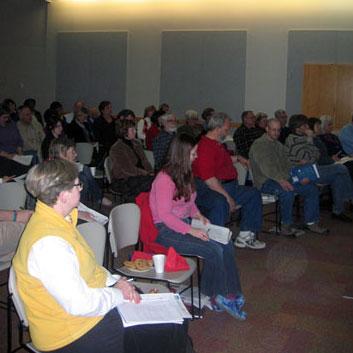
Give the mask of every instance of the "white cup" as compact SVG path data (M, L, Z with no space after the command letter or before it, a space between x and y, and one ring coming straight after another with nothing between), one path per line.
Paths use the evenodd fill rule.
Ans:
M155 272L158 273L164 273L164 268L165 264L166 256L162 254L157 254L152 256L155 269Z
M90 167L91 173L93 177L95 177L96 169L96 167Z

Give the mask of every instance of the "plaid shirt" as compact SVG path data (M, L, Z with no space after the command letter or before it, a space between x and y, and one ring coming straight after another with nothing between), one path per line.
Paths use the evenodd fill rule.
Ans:
M254 141L263 135L265 131L262 129L257 127L249 128L242 124L235 132L233 136L234 142L236 146L236 154L238 154L247 159L249 158L249 154L250 148Z
M163 165L164 165L168 150L171 142L175 136L175 133L170 133L163 130L157 136L153 141L153 153L155 165L155 170L160 170Z

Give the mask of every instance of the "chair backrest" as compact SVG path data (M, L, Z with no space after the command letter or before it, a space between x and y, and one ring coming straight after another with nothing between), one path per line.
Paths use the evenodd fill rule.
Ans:
M86 165L90 164L92 159L94 146L90 143L76 143L77 160L81 163Z
M140 219L140 209L136 204L132 203L126 203L114 207L110 214L109 224L109 228L110 236L109 235L111 250L114 256L117 257L117 253L119 250L128 246L134 245L138 242Z
M95 254L96 260L99 265L103 265L105 249L106 237L106 231L104 226L95 222L90 222L88 223L84 223L77 226L77 228L88 244L92 249Z
M145 153L147 159L151 165L154 170L155 163L154 159L153 152L149 150L144 150L144 154Z
M109 184L111 184L112 180L111 169L111 160L109 156L107 156L104 161L104 168L105 174Z
M12 301L16 310L20 320L24 326L28 327L28 320L25 312L23 303L18 293L16 279L16 275L13 267L11 266L9 273L8 288L10 296L11 294Z
M25 204L27 195L23 181L17 182L11 182L0 184L0 209L7 210L18 210L25 207Z

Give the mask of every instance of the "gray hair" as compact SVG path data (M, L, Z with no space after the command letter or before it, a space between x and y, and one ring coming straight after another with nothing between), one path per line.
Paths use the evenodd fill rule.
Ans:
M269 118L267 121L267 126L271 125L272 123L276 123L280 124L280 123L279 119L275 118Z
M75 179L78 178L78 170L75 164L65 160L55 159L57 160L50 160L36 165L30 169L26 178L26 188L33 196L49 206L52 206L56 204L59 194L64 191L72 189L74 187Z
M275 118L277 118L281 115L284 114L286 114L286 111L282 109L279 109L275 111L274 114Z
M160 122L164 127L165 125L166 124L168 119L175 116L173 115L175 114L167 113L169 114L165 114L159 117Z
M323 115L319 118L320 120L322 125L322 129L325 129L328 124L332 122L333 122L333 118L329 115Z
M184 115L186 120L194 120L198 119L199 116L197 111L193 110L187 110Z
M226 120L230 120L230 118L226 113L222 112L217 112L211 116L208 122L208 130L211 131L217 128L221 128L224 124Z

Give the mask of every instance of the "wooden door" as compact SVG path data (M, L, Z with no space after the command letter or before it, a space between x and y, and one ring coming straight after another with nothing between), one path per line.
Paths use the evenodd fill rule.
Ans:
M333 116L335 129L339 129L346 124L351 121L353 110L353 65L319 64L304 64L304 70L302 104L302 112L306 115L319 117L325 114Z
M336 103L335 128L340 128L351 121L353 110L353 65L337 65L337 86Z
M302 99L302 112L309 117L313 116L318 117L325 114L335 117L335 107L337 86L336 88L337 80L337 69L336 65L310 64L305 64L304 67L303 92Z

